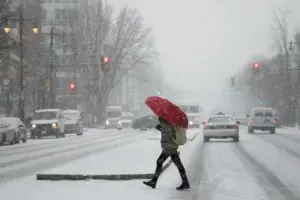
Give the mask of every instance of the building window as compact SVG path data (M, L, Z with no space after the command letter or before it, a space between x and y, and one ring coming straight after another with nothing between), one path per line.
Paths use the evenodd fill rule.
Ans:
M59 9L55 9L55 20L59 20L61 17L61 10Z

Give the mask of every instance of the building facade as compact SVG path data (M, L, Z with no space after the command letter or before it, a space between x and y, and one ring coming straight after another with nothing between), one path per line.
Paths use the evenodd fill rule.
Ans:
M61 107L70 108L70 101L74 103L75 99L74 94L71 94L69 90L69 84L74 80L74 76L77 80L80 76L77 69L77 63L78 61L71 48L67 45L70 44L70 31L68 28L68 13L78 10L79 0L42 0L43 14L44 18L42 27L43 41L44 45L48 47L51 52L51 36L53 44L52 48L53 50L52 56L48 59L48 66L53 65L53 87L55 98L56 105L54 106ZM53 55L54 54L57 59L54 62Z

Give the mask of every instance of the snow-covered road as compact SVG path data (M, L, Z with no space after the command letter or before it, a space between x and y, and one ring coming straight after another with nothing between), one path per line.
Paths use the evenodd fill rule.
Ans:
M300 132L294 129L278 129L275 135L259 132L252 134L247 133L246 127L240 127L240 143L235 143L230 140L213 140L208 143L203 143L201 130L197 138L191 141L181 149L181 156L189 177L192 188L188 191L176 191L175 187L181 182L175 165L171 165L162 175L155 190L145 187L140 180L132 181L64 181L55 182L47 181L36 181L33 176L24 176L45 170L56 173L117 173L121 169L125 172L149 173L153 172L157 155L159 150L151 151L159 147L159 141L153 139L153 131L139 132L131 130L125 130L121 132L92 133L87 134L81 138L73 136L59 140L53 139L38 141L31 141L27 144L23 144L13 147L9 146L0 148L0 192L4 200L12 200L16 199L45 200L55 199L59 200L106 199L116 200L125 199L137 200L142 199L146 200L161 199L184 200L284 200L300 200L300 137ZM18 180L10 181L12 178L22 177ZM103 160L98 163L94 160ZM128 144L120 146L123 142ZM3 180L9 181L4 184ZM151 135L151 139L147 140Z
M149 136L149 131L142 132L133 130L131 129L119 131L113 130L109 130L91 129L93 130L86 131L83 136L71 135L67 135L67 137L58 139L53 139L30 140L26 143L12 146L4 146L0 147L0 185L15 178L21 178L39 171L55 167L92 154L102 152L120 145L131 143L142 138Z

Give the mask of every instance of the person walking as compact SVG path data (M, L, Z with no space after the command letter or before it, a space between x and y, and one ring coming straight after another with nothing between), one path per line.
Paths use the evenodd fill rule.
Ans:
M155 173L152 179L148 181L144 181L143 183L148 186L154 189L156 188L156 185L159 177L162 171L163 163L168 159L166 158L171 157L172 162L176 165L180 174L182 180L182 184L175 189L179 190L189 189L190 185L186 174L186 171L183 165L179 156L178 149L178 145L176 142L176 133L175 128L172 124L160 117L159 118L159 125L155 126L157 127L155 128L161 132L161 143L162 151L160 155L157 160L156 168Z

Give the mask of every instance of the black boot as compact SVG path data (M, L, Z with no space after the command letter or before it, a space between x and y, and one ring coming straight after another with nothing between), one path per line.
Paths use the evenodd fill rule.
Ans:
M156 185L157 181L152 179L152 180L147 181L143 181L143 185L144 184L154 189L156 188Z
M181 185L177 187L176 186L176 190L181 190L190 189L190 185L188 180L183 180Z

